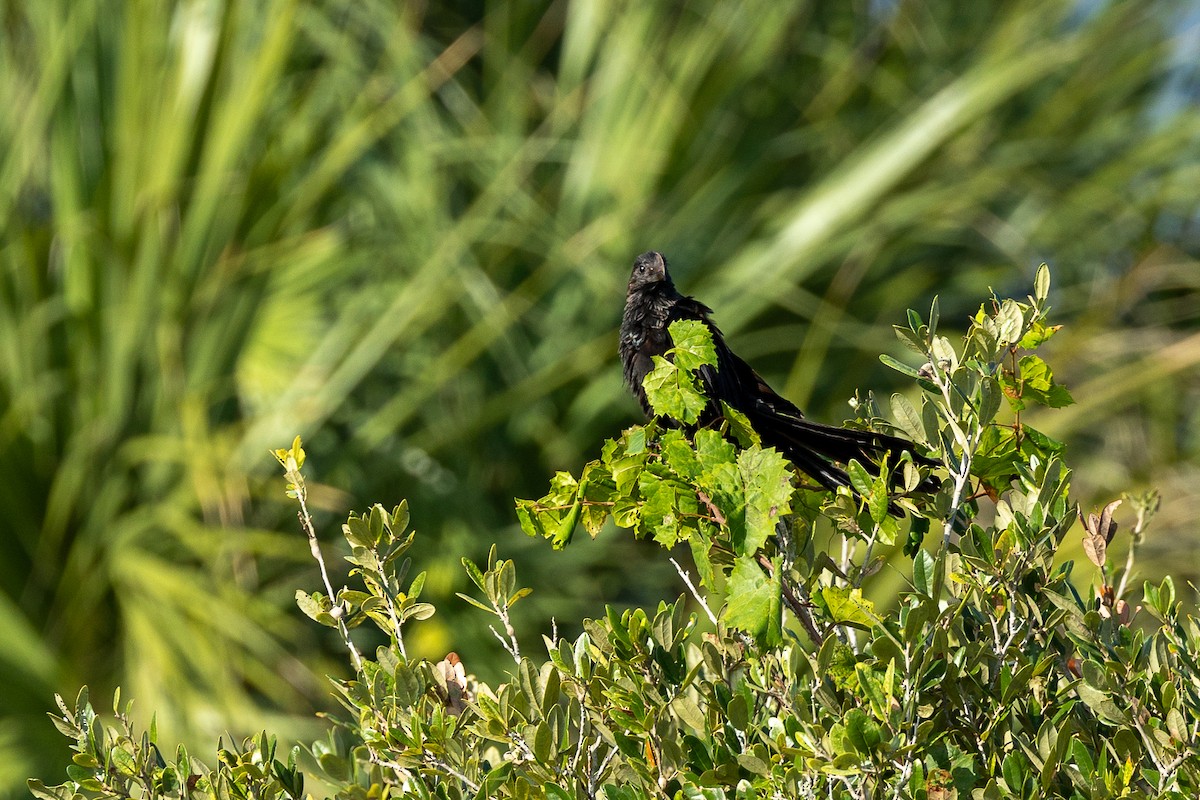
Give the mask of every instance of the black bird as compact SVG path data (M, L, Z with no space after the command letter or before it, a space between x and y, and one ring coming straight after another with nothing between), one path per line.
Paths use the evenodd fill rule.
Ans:
M619 349L625 380L649 417L652 413L641 382L653 368L653 356L663 356L673 346L667 327L676 320L698 320L710 330L716 352L717 366L702 365L697 374L708 402L695 427L711 426L722 418L721 400L745 415L766 446L773 447L828 491L851 485L846 472L837 465L855 458L867 468L877 471L879 462L890 450L894 464L901 451L909 451L917 463L933 466L937 461L917 454L915 444L902 438L874 432L835 427L809 421L795 405L775 392L743 359L733 353L710 318L711 309L693 298L679 293L671 280L664 255L653 251L637 256L632 269L620 333ZM931 479L918 488L925 490L937 487L937 479ZM899 515L899 509L892 504L890 511Z

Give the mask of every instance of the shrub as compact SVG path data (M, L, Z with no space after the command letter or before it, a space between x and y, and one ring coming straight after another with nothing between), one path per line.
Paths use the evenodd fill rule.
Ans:
M544 654L524 655L508 611L530 591L518 586L514 564L492 551L485 565L462 560L475 592L460 598L497 619L493 628L514 662L507 681L491 688L476 681L453 653L438 663L407 656L403 631L435 610L420 599L425 573L410 578L408 506L352 514L343 528L358 588L333 589L307 512L301 443L277 452L324 580L323 591L296 595L307 616L341 632L355 677L333 683L344 712L324 739L281 758L267 735L221 751L212 769L180 750L172 762L120 712L114 728L99 726L86 692L55 721L77 750L67 783L52 788L29 782L42 798L153 796L302 797L303 765L340 797L756 798L760 797L935 798L1196 796L1199 789L1200 627L1182 614L1170 579L1146 587L1136 609L1128 599L1136 550L1155 508L1154 496L1127 497L1085 517L1071 502L1062 445L1026 424L1023 411L1073 402L1036 350L1058 330L1046 320L1049 272L1043 267L1027 302L993 298L978 311L958 348L940 334L936 299L926 320L913 312L898 333L923 366L883 358L921 386L919 402L893 395L888 423L870 395L857 401L855 423L902 433L941 459L946 475L936 493L921 495L927 469L902 456L881 478L853 461L847 466L855 491L825 492L809 487L731 410L722 428L691 435L653 422L623 431L576 475L556 474L545 497L516 504L524 530L565 548L580 526L595 537L609 522L671 548L689 547L696 577L671 558L691 593L647 611L608 609L573 638L543 635ZM677 350L649 376L655 408L681 417L696 401L695 369L713 357L705 330L685 324L671 329ZM1078 519L1082 524L1089 590L1079 593L1072 562L1055 564L1055 551ZM1108 558L1121 501L1134 511L1128 557L1118 566ZM903 572L908 584L891 606L868 599L873 579L884 570ZM387 640L373 654L360 653L350 630L369 621ZM892 502L908 512L908 523L887 512Z

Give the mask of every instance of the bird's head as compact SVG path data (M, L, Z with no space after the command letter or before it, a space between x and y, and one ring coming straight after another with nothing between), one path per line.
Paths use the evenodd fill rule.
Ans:
M665 281L669 283L670 279L667 269L667 263L665 258L661 253L654 251L649 251L638 256L634 262L628 286L628 291L632 292L654 283Z

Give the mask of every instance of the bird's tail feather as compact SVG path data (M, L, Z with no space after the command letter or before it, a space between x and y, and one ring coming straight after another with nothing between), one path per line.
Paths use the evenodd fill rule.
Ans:
M835 490L840 486L851 486L849 476L838 464L845 464L855 458L870 472L878 474L880 461L890 452L893 466L901 451L909 451L915 463L936 467L940 462L915 452L913 443L901 438L881 433L829 426L792 415L772 413L751 415L751 423L766 445L775 447L797 467L827 489ZM935 491L941 482L932 476L916 488L922 491ZM901 513L894 504L889 504L889 511L897 516Z

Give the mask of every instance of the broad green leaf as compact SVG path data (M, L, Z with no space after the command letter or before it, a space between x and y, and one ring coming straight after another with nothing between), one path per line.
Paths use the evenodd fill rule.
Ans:
M890 399L892 413L896 423L912 441L919 443L925 443L926 441L924 429L920 415L907 397L898 393L893 393Z
M695 379L665 358L655 355L653 370L645 376L642 384L648 400L656 415L665 416L689 424L695 423L707 404L707 400L699 389Z
M727 624L751 634L766 646L775 646L781 639L781 613L780 584L775 578L767 575L752 556L743 556L736 559L728 584L728 598L724 617ZM779 565L777 559L773 566L778 575Z
M742 452L738 458L738 469L744 487L745 505L745 519L744 538L739 541L735 536L733 544L737 553L747 555L757 552L774 533L776 522L791 511L790 500L792 492L790 463L775 450L752 447Z
M877 619L872 602L864 598L860 588L848 588L840 586L828 586L822 588L818 593L831 618L835 622L869 630Z
M730 431L737 440L739 445L744 448L761 444L761 438L751 425L746 415L731 406L722 399L721 404L722 413Z
M675 697L671 702L671 708L681 721L686 725L699 733L704 734L707 730L707 726L705 716L698 705L688 695L682 694Z
M860 709L854 708L849 711L846 718L845 725L846 735L852 745L859 753L869 756L879 747L883 740L883 735L879 725Z
M1001 307L996 317L997 331L997 339L1002 346L1016 344L1020 340L1024 326L1024 316L1019 304L1009 298L1001 302Z
M1028 355L1021 358L1019 362L1021 397L1052 408L1059 408L1075 403L1069 392L1064 386L1054 382L1051 368L1039 356Z
M708 470L720 464L728 464L735 461L737 451L733 444L728 441L716 431L709 429L703 429L696 432L694 442L696 456L704 470Z
M857 459L851 459L847 466L847 473L850 479L851 485L856 493L863 497L867 497L871 492L873 485L873 478L866 470Z
M1063 327L1059 325L1050 326L1038 320L1032 324L1022 339L1019 346L1023 349L1028 350L1032 350L1039 347L1057 333Z
M703 365L715 365L717 360L711 332L704 323L696 320L678 320L671 323L668 330L672 344L673 361L682 370L693 372Z
M935 568L934 556L922 548L913 557L913 581L916 591L923 595L930 596Z

